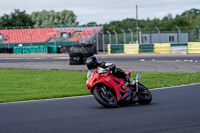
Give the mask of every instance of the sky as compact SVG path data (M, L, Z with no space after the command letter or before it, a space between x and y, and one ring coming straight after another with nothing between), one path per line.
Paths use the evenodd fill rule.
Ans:
M178 14L180 14L186 10L191 10L189 9L195 8L200 9L200 0L0 0L0 16L2 16L5 14L9 14L15 10L13 9L20 9L20 12L24 10L29 14L33 13L31 12L41 11L44 9L49 11L50 10L58 11L67 10L72 10L77 17L77 21L81 24L85 24L89 22L95 22L98 24L103 24L111 22L109 21L122 20L128 18L136 18L136 5L138 5L138 19L145 19L149 18L152 19L156 17L161 19L165 16L171 13L174 18Z

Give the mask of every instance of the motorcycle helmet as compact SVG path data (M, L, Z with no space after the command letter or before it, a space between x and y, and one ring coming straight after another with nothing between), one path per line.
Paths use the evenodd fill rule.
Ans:
M90 56L92 57L87 58L86 63L86 65L89 70L94 69L96 69L98 66L98 59L94 56Z

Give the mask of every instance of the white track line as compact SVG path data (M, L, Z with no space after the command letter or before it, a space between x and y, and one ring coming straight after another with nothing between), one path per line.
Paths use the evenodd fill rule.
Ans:
M14 60L27 59L37 59L35 60L40 59L69 59L71 57L58 57L50 58L40 57L36 57L30 58L32 57L28 57L24 58L0 58L2 60Z
M85 96L80 96L68 97L56 98L44 99L34 100L22 101L10 102L4 103L0 103L0 105L7 104L16 104L19 103L17 104L23 103L27 103L31 102L32 103L41 102L50 101L54 101L68 99L75 99L88 97L92 97L94 95L83 95Z
M4 103L0 103L0 105L7 104L14 104L27 103L32 102L30 103L34 102L34 103L38 102L53 101L61 100L68 99L75 99L82 98L91 97L94 95L86 95L82 96L78 96L70 97L56 98L46 99L34 100L22 101L12 102ZM162 90L166 89L175 88L188 87L186 86L200 85L200 83L193 83L195 84L186 85L174 86L170 87L166 87L160 88L150 89L150 91Z
M158 88L150 89L151 91L154 90L160 90L174 88L178 88L190 86L195 85L200 85L200 83L195 83L193 84L186 85L174 86L168 87Z

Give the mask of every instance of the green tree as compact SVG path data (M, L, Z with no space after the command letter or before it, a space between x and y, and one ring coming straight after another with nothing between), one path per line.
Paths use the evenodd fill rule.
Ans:
M156 28L154 27L158 27L161 31L177 31L176 26L178 26L182 31L186 30L197 29L196 25L198 24L200 27L200 24L197 22L200 22L199 18L198 17L200 14L200 9L193 9L195 8L188 10L184 11L181 15L176 15L173 19L172 14L169 14L165 16L161 19L156 18L152 19L146 18L148 19L138 20L138 22L139 26L142 31L156 31ZM109 23L104 25L104 32L106 31L110 31L114 30L120 32L120 29L122 29L127 32L128 32L128 29L131 29L132 31L136 31L136 20L131 18L130 18L119 21L112 21Z
M50 11L43 10L40 12L33 12L31 15L32 21L34 22L34 26L44 26L42 27L47 26L73 26L78 25L78 21L77 23L76 20L77 16L72 12L74 11L64 10L60 12L56 12L52 10Z
M5 14L1 17L0 18L0 27L8 27L23 26L32 26L33 24L32 20L31 19L30 15L26 14L26 11L20 11L19 9L15 9L13 13L12 11L10 15L6 14Z
M197 41L200 41L199 35L200 33L199 34L200 20L200 16L199 14L196 20L193 25L193 27L191 33L191 41L195 41L193 42Z

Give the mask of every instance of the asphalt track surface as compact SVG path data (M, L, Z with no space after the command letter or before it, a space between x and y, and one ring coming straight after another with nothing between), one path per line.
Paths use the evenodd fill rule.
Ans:
M102 56L98 57L100 61L104 61L106 58L106 61L118 61L122 62L129 61L142 61L140 60L150 61L154 60L161 61L165 60L166 61L186 60L191 61L200 61L200 55L183 55L175 56L169 55L163 56L156 55L158 56L147 56L149 55L141 56L133 56L135 55L124 56L118 55L114 56L104 55L106 56ZM69 56L63 57L64 56L60 57L41 57L33 57L13 58L0 58L0 62L2 63L11 62L50 62L69 61L69 58L67 58Z
M92 96L69 98L47 100L31 101L27 102L5 103L0 103L0 133L80 133L111 133L109 132L116 133L154 133L199 133L200 129L200 90L200 84L195 84L197 85L183 86L155 90L151 90L153 97L153 102L149 105L138 105L140 104L126 106L122 106L117 108L109 109L103 107L98 103L95 100Z
M110 62L114 63L118 67L126 71L130 70L138 72L199 72L200 70L200 55L175 55L177 56L169 55L159 55L153 56L149 55L139 56L129 55L125 56L119 55L113 56L103 55L105 56L100 56L98 57L99 61L103 61ZM61 56L63 57L34 57L29 58L25 57L21 58L1 58L0 56L0 68L14 68L35 69L63 69L70 70L83 71L87 71L87 69L85 65L77 65L73 66L69 65L69 57L65 56Z

